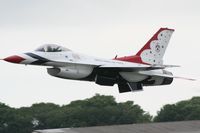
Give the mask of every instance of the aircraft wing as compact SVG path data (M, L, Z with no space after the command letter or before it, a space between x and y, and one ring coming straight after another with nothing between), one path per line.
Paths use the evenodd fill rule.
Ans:
M73 64L76 65L82 65L98 67L100 69L112 70L116 70L120 72L122 71L125 72L130 72L144 70L150 70L163 69L171 67L176 67L178 66L170 65L155 65L142 64L130 62L114 60L109 60L98 58L86 58L82 59L76 58L70 58L67 60L64 58L58 58L54 59L48 59L42 62L46 62L45 65L50 66L61 67L65 67ZM39 56L35 54L31 53L29 53L30 56L37 59L41 60L44 58L39 58ZM37 60L36 62L38 62Z
M111 64L102 65L98 68L105 69L117 69L121 71L127 72L136 71L145 70L143 71L148 70L152 70L163 69L173 67L178 67L180 66L172 65L145 65L134 63L129 63L125 64L113 64L115 65Z
M85 62L81 61L52 61L48 62L48 65L52 66L56 66L63 67L68 66L70 64L84 65L88 65L92 66L97 67L100 69L113 70L111 69L116 70L120 72L122 71L125 72L130 72L144 70L153 70L169 68L174 67L178 67L180 66L172 65L148 65L135 63L123 62L125 61L110 62L110 60L106 62L93 61L89 60L90 61L83 61Z
M81 65L86 65L95 66L99 66L102 64L92 61L66 61L55 60L51 61L50 60L47 64L46 62L46 65L60 67L64 67L70 65L68 64Z

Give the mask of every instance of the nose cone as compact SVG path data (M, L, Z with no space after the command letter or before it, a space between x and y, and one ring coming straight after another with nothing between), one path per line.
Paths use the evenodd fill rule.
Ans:
M2 59L8 62L15 63L19 63L25 60L25 59L19 56L16 55L10 56L9 57Z

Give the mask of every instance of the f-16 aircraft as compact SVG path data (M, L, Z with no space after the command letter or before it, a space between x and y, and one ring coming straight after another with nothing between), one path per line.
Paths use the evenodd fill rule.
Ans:
M74 52L69 49L53 44L47 44L42 46L38 48L34 51L16 55L10 56L2 60L13 63L29 65L33 65L48 66L47 69L48 74L60 78L76 80L89 81L95 82L97 84L107 86L112 86L116 84L118 85L119 91L121 93L126 92L143 90L143 86L150 86L167 85L171 84L174 78L179 78L173 76L171 72L164 70L165 68L172 67L177 67L172 65L163 65L163 57L174 29L160 28L146 44L138 51L136 55L127 56L123 57L116 57L112 59L107 59L97 58L89 56Z

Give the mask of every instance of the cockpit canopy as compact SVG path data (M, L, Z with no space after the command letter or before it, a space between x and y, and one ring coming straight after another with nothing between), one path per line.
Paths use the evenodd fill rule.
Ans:
M72 51L68 49L61 46L59 46L55 44L47 44L43 45L36 49L35 51L44 52L59 52L70 51Z

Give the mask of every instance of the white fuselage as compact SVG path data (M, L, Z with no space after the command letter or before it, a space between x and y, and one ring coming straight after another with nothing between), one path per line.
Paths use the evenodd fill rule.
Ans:
M60 71L56 73L57 77L60 77L68 79L80 80L89 76L93 71L95 67L102 66L114 66L118 65L123 66L123 65L130 66L128 65L133 66L133 65L142 67L143 66L148 66L142 64L126 62L125 61L121 61L110 59L105 59L97 58L77 53L71 52L73 51L61 52L45 52L47 53L34 51L35 52L30 52L33 54L39 56L36 57L29 55L26 53L22 55L21 56L26 58L27 60L22 61L21 64L24 64L29 65L27 64L39 65L48 66L59 67ZM147 76L138 74L137 72L120 72L120 75L125 79L130 82L136 82L141 81L147 78ZM42 57L43 58L49 60L44 63L38 64L34 64L39 58L37 57Z
M127 56L123 57L117 57L114 59L104 59L88 56L82 54L76 53L67 48L54 44L46 44L39 47L34 51L32 52L10 56L2 60L13 63L31 65L35 65L48 66L47 71L50 75L61 78L77 80L90 81L94 81L96 84L108 86L118 85L119 91L121 93L125 92L142 90L144 85L145 86L167 85L172 83L173 79L172 73L164 70L167 66L163 64L163 57L167 47L172 34L175 31L172 29L164 28L160 28L146 44L134 55Z

